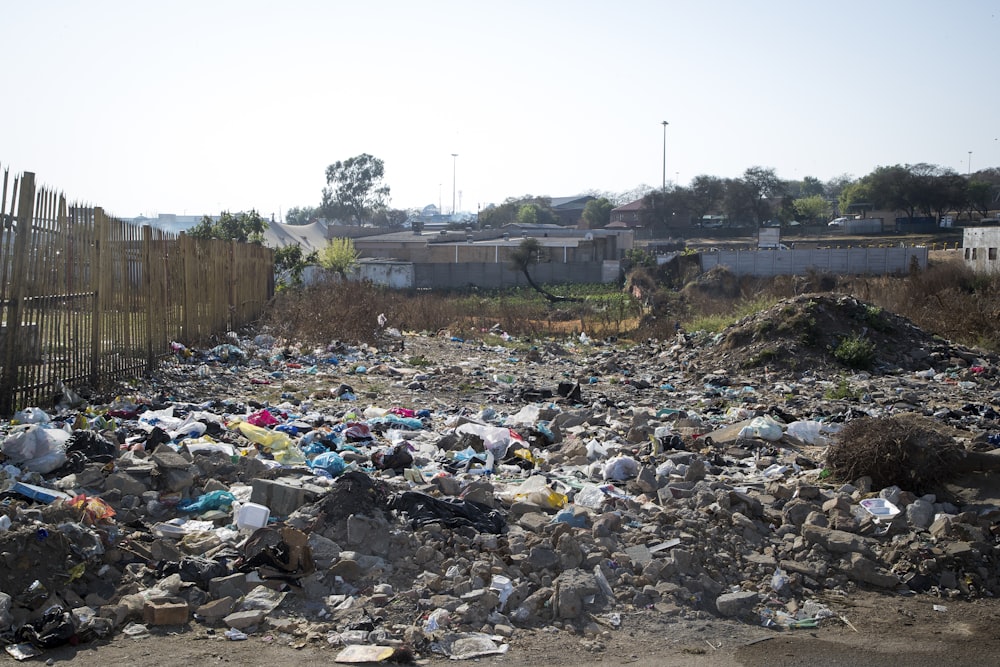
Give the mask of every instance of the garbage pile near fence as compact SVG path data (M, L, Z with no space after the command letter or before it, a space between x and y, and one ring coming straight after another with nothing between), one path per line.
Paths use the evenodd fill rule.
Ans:
M516 632L555 624L589 635L626 628L638 614L656 614L693 619L720 616L780 629L842 621L826 601L863 588L964 598L1000 595L1000 509L996 495L968 493L992 481L998 437L997 360L928 338L924 354L908 340L907 358L921 363L866 373L779 373L728 360L725 339L679 334L676 340L627 346L592 341L585 335L532 347L492 334L474 342L446 335L406 335L404 352L339 344L313 350L261 334L199 351L174 344L174 359L155 376L107 401L87 403L68 391L53 409L28 408L3 427L0 466L0 641L19 659L70 641L92 641L118 633L141 638L155 626L200 624L234 641L265 631L299 642L329 642L348 658L383 659L438 653L462 659L505 652ZM877 466L859 478L837 479L834 471L871 450L841 439L845 424L867 424L891 438L896 417L904 419L916 452L949 451L936 489L911 487ZM827 463L829 448L838 448L838 467Z

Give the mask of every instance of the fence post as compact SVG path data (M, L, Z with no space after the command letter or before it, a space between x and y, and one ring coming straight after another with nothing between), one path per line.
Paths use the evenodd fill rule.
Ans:
M185 344L191 345L194 338L192 334L194 319L191 312L194 301L194 265L197 259L193 255L193 245L190 239L184 232L179 232L178 245L180 250L182 262L182 331Z
M18 381L19 364L16 355L18 340L18 332L21 322L21 312L25 283L25 263L33 226L35 191L34 173L25 171L20 180L19 188L17 222L14 239L10 297L7 308L6 333L4 340L2 377L0 377L0 414L9 415L13 413L15 405L14 396Z
M104 308L103 301L105 299L104 288L106 284L104 278L109 269L104 263L107 256L106 247L108 237L107 224L102 207L95 207L93 213L94 233L94 241L92 249L91 274L92 292L94 296L91 323L90 380L91 386L97 386L100 380L101 368L100 360L102 344Z
M145 302L146 333L145 340L147 360L147 372L151 372L155 367L154 344L154 325L156 310L154 295L154 290L152 240L152 228L148 225L142 225L142 260L143 282L143 298Z

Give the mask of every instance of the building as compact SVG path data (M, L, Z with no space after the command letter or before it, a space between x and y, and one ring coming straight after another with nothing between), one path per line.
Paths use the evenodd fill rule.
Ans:
M992 273L1000 270L1000 262L998 262L998 248L1000 248L1000 227L994 226L992 227L965 227L963 237L964 259L967 266L978 272Z
M596 199L595 197L588 195L582 195L571 197L555 197L551 198L550 203L551 208L558 218L560 225L567 227L575 227L582 228L582 215L587 203Z

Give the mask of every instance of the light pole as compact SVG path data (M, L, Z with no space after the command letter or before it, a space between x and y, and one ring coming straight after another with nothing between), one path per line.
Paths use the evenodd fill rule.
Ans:
M968 168L967 166L968 171L967 175L971 177L971 161L972 151L968 151Z
M662 121L663 131L663 167L662 188L665 192L666 174L666 129L669 122L664 120Z
M454 218L456 211L456 172L457 154L452 154L453 160L453 196L452 217Z

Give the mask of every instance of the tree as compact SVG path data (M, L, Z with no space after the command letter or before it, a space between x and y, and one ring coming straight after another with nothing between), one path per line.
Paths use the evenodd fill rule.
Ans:
M970 220L971 220L973 211L979 213L981 217L988 217L990 207L993 201L993 189L989 183L977 180L973 180L966 186L966 199L968 207Z
M804 198L814 196L821 196L825 194L825 189L823 183L818 178L811 176L805 176L801 183L801 196Z
M805 222L825 221L830 216L830 204L821 194L815 194L810 196L797 199L794 200L793 205L797 216Z
M386 207L390 192L390 188L382 183L384 176L384 162L366 153L329 165L326 170L327 187L323 188L323 198L322 209L330 217L337 217L337 214L345 214L359 226L370 219L375 212Z
M694 222L699 223L703 220L704 216L721 209L726 187L724 181L717 177L705 175L698 175L692 181L689 190L689 204Z
M205 215L199 223L188 232L190 236L200 239L234 240L245 243L262 244L264 232L267 227L267 222L254 209L248 213L243 212L233 215L224 210L217 221L213 221L210 216Z
M357 263L359 256L352 239L344 237L339 237L330 240L326 246L319 252L319 263L324 268L335 272L343 279L347 279L347 274Z
M318 208L314 207L291 207L286 214L286 224L291 225L305 225L309 224L318 212Z
M776 175L774 169L757 166L752 166L745 171L742 179L746 187L745 193L748 198L754 220L758 226L768 219L770 214L770 206L766 200L779 197L784 191L784 184Z
M725 184L725 193L722 204L724 213L732 226L733 222L739 225L754 221L754 213L752 205L752 196L746 183L741 179L726 179Z
M318 253L314 251L308 255L304 254L300 245L296 244L291 244L274 249L274 268L277 288L282 289L302 285L302 274L307 266L314 264L318 261Z
M375 226L380 227L401 227L410 216L410 213L404 210L391 208L384 208L375 212L372 221Z
M682 226L688 226L691 216L688 189L680 187L674 187L664 190L652 191L643 198L643 205L639 213L642 224L649 229L653 238L660 238L669 237L672 229Z
M599 229L604 227L610 223L611 212L614 206L609 199L602 197L600 198L588 201L582 214L582 219L586 229Z
M530 274L529 269L539 262L544 252L544 248L537 238L530 237L522 240L517 249L513 251L510 258L511 268L522 273L531 287L551 303L571 301L577 302L582 300L575 298L555 295L545 290L534 281Z
M509 198L499 205L491 205L479 212L479 223L481 228L489 227L496 229L517 222L523 224L558 224L558 217L551 208L551 199L547 197L538 197L527 195L519 198ZM527 216L534 215L534 220L527 222L519 219L522 208L527 205L533 206L532 212L523 214Z

